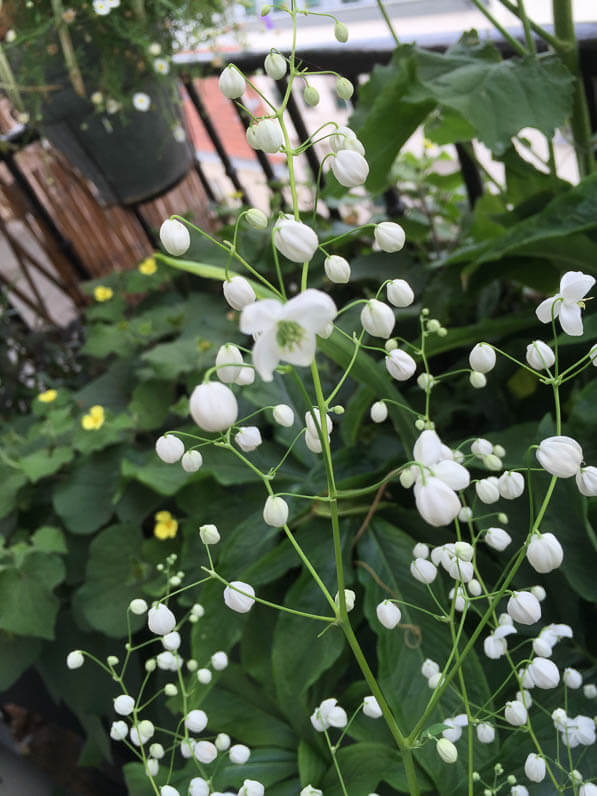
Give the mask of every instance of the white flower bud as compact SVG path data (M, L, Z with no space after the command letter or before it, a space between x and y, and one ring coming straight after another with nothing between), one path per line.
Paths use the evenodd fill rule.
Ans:
M428 679L433 676L441 672L438 663L428 658L423 661L421 668L421 672L424 677Z
M505 530L495 527L488 528L483 539L486 544L492 548L500 552L506 549L512 541L511 537Z
M536 686L542 689L551 689L556 687L560 681L560 674L558 668L552 661L547 658L538 657L533 660L529 666L529 672Z
M249 759L251 753L249 748L245 745L240 744L236 744L230 747L229 754L229 758L232 763L239 765L244 765Z
M273 418L275 422L284 427L291 427L294 423L294 413L291 407L285 404L277 404L273 410Z
M531 625L539 620L541 616L541 609L539 601L529 591L514 591L508 601L507 608L508 613L514 621L520 624Z
M526 353L526 360L529 365L536 370L543 370L552 367L555 362L555 356L550 346L540 340L536 340L527 346Z
M241 788L238 792L237 796L264 796L265 792L264 786L259 782L255 780L245 779Z
M171 255L176 256L180 256L186 253L190 246L190 234L188 228L178 220L174 219L167 219L161 225L159 234L161 243L166 251Z
M459 511L458 518L460 522L467 523L471 521L473 514L471 508L465 506Z
M487 469L494 471L498 471L502 469L503 465L502 460L493 453L483 457L483 463ZM499 488L499 482L498 484L498 490Z
M214 524L208 524L200 526L199 531L200 538L203 543L207 545L211 545L219 543L221 538L219 532L217 528Z
M363 146L352 129L344 126L339 126L334 134L332 134L329 138L330 149L335 153L345 149L353 150L364 156L365 151Z
M133 614L138 615L142 615L147 612L148 608L147 602L144 599L138 598L132 600L129 604L129 609Z
M375 240L380 249L385 252L392 253L399 251L404 247L406 237L403 229L399 224L392 222L381 222L375 226L374 233Z
M66 658L66 664L68 669L72 670L80 668L84 663L84 657L81 651L75 650L69 653Z
M189 759L193 756L194 748L196 744L196 739L189 738L181 740L180 749L180 753L184 759Z
M379 621L386 629L394 629L400 623L401 617L401 612L398 606L389 600L385 600L376 606L376 614Z
M452 764L456 762L458 758L458 752L454 744L449 740L445 738L441 738L436 743L436 750L442 761L448 764Z
M530 753L527 757L524 767L525 774L530 781L538 783L544 780L546 773L546 765L544 760L535 753Z
M209 764L217 758L218 750L212 742L206 741L198 741L194 746L193 752L194 756L200 763Z
M467 594L462 587L458 585L458 589L452 588L449 593L449 599L454 601L454 607L456 611L461 612L465 611Z
M229 280L223 282L223 290L225 298L229 305L234 309L239 311L250 304L256 302L256 294L248 281L243 276L234 276Z
M354 591L350 589L344 589L345 601L347 613L348 612L352 611L355 605L356 595ZM339 600L339 593L336 593L334 601L337 609L339 609L340 605Z
M593 684L586 684L583 688L583 692L584 696L588 699L593 699L597 698L597 685Z
M377 401L371 406L370 413L371 420L376 423L382 423L387 419L388 415L388 409L386 404L382 401Z
M220 432L226 430L235 423L238 416L238 405L234 394L229 387L219 382L208 382L195 387L190 398L190 414L197 425L206 432Z
M310 261L318 247L318 239L316 233L308 226L288 216L283 216L275 223L273 236L274 244L280 253L296 264Z
M255 377L255 369L251 367L247 366L242 366L239 374L235 380L235 383L240 386L247 386L254 383Z
M469 363L472 370L484 374L489 372L495 367L496 361L496 355L494 349L488 343L482 342L475 345L469 355Z
M525 484L523 475L521 473L512 471L505 471L498 479L498 489L501 497L509 500L518 498L523 494Z
M414 293L408 282L402 279L394 279L388 283L386 289L388 301L397 308L404 308L410 306L414 300Z
M486 722L483 722L477 725L476 730L477 737L479 741L484 744L489 744L493 742L495 738L495 728L490 724Z
M467 586L469 593L474 597L479 597L482 593L482 589L481 585L479 581L473 578L468 582Z
M224 601L227 607L239 613L247 613L252 607L255 601L254 599L255 593L253 587L246 583L239 581L233 581L224 589Z
M369 173L369 166L365 158L357 152L347 149L343 149L331 158L331 169L338 182L345 187L351 188L363 185L366 180Z
M230 99L237 99L242 96L246 89L246 83L244 78L240 72L232 65L228 65L222 72L218 82L220 90L224 96Z
M230 736L225 733L219 733L216 737L214 742L216 747L219 751L226 751L230 748L231 742Z
M483 457L488 455L493 452L493 447L492 443L488 440L483 438L476 438L471 445L471 451L475 456Z
M354 91L354 86L349 79L342 77L338 77L336 85L336 92L339 98L345 100L350 100L353 95Z
M531 707L533 703L532 697L530 691L523 689L522 692L517 690L516 694L515 699L525 705L527 709Z
M306 85L303 92L303 99L306 105L314 107L319 103L320 99L319 93L315 87L310 85Z
M343 284L348 283L351 273L350 265L346 259L338 255L332 255L325 258L324 265L325 273L330 281L337 284Z
M173 631L176 624L176 620L174 615L170 609L162 603L161 602L149 609L147 621L149 630L156 635L165 635Z
M198 450L189 450L182 456L181 463L182 467L185 472L190 473L197 472L201 467L203 463L203 458L201 454Z
M512 783L513 785L510 792L510 796L529 796L529 792L527 788L523 785L517 784Z
M505 638L499 638L492 634L484 639L483 647L485 655L490 659L495 660L500 658L507 653L507 642Z
M360 317L361 323L366 332L375 337L388 338L391 334L395 324L395 318L394 313L388 305L376 299L371 299L365 304ZM385 358L387 363L388 357Z
M563 676L563 680L566 686L571 689L578 689L582 686L583 678L580 672L568 666L564 671Z
M457 516L461 508L461 504L456 492L443 481L436 477L427 477L425 484L417 482L414 487L416 505L420 515L428 524L438 527L450 524Z
M469 376L469 381L472 387L476 389L481 389L487 386L487 380L485 375L478 371L472 371Z
M540 636L533 640L533 650L536 655L545 658L551 657L553 649L551 644L548 641L548 640Z
M543 534L535 534L532 538L528 546L526 554L527 559L533 568L539 573L544 574L552 571L560 566L563 560L563 549L557 538L551 533L545 533Z
M439 685L442 680L442 675L440 671L435 674L431 675L428 679L428 686L432 691Z
M200 777L195 777L190 780L189 786L189 796L209 796L210 792L209 783L204 779Z
M472 561L474 554L474 547L469 543L460 541L455 543L454 550L456 557L462 561L467 562Z
M263 513L263 518L266 523L272 527L280 528L286 524L288 517L289 509L288 505L284 499L280 497L270 495L266 500Z
M164 747L160 743L155 743L150 746L149 750L149 754L158 761L164 757L165 753Z
M591 363L595 366L597 367L597 344L594 344L589 351L589 355Z
M155 444L155 449L158 456L163 462L171 464L180 460L185 451L184 444L179 438L171 434L160 436Z
M547 595L545 589L541 586L537 585L530 588L530 592L534 595L539 602L545 601Z
M580 469L576 475L576 483L580 493L585 496L589 497L593 496L597 496L597 467L589 466Z
M544 469L551 474L563 478L573 477L579 471L583 457L582 447L575 440L567 436L555 436L544 439L540 444L536 452L536 458Z
M246 212L245 217L247 222L253 229L260 230L266 230L268 223L268 218L264 212L257 208L251 208Z
M150 673L154 671L155 671L156 667L157 667L157 663L156 659L152 658L151 658L147 660L146 661L144 665L145 670Z
M341 43L346 43L348 39L348 30L344 23L337 21L334 27L334 35L337 41Z
M429 547L424 543L418 543L415 544L412 551L414 558L420 558L427 559L429 556Z
M323 791L317 789L310 785L308 785L300 791L299 796L323 796Z
M380 718L383 714L382 710L377 700L374 696L366 696L363 701L363 714L368 717L374 719Z
M110 731L110 736L113 740L118 741L122 741L127 737L129 728L125 721L120 720L112 723Z
M249 426L247 427L241 427L240 429L234 437L234 441L243 452L252 452L262 444L262 438L259 428L255 426Z
M178 690L177 686L173 683L169 683L164 686L164 692L166 696L172 697L177 695L178 691Z
M203 710L195 709L189 712L186 717L184 722L187 729L191 732L197 734L203 731L207 725L208 721L208 718L206 714Z
M413 375L416 370L416 364L413 358L406 352L397 348L389 352L385 359L385 365L387 370L392 377L398 381L406 381Z
M253 131L254 140L257 144L257 148L269 154L274 154L278 152L284 141L282 130L277 119L263 119L251 128Z
M527 711L524 705L520 701L513 701L507 702L505 708L505 720L513 726L521 726L527 723Z
M218 379L222 382L227 384L234 383L240 372L240 367L243 363L243 358L241 353L237 346L232 344L225 344L220 347L216 356L215 364L217 368L216 374Z
M421 583L428 584L432 583L435 579L437 575L437 568L432 562L426 559L416 558L410 565L410 571L412 576Z
M491 476L489 477L478 481L475 485L475 490L480 500L486 504L491 504L498 501L500 497L498 481L496 477Z
M113 702L113 706L116 713L120 715L125 716L130 715L133 711L135 707L135 702L133 698L128 695L122 694L115 698Z
M210 670L205 668L200 668L196 674L198 682L204 685L209 684L212 679L212 674Z
M178 650L181 644L181 638L180 634L176 630L162 636L162 642L165 649L170 651L174 651Z
M274 80L279 80L286 74L287 68L286 59L280 54L276 52L272 52L266 56L264 63L264 68L267 75Z

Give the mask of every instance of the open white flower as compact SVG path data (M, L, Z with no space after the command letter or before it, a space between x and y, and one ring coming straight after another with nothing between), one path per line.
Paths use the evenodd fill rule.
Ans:
M413 468L415 479L414 489L417 508L424 520L435 527L447 525L453 521L462 507L456 491L468 487L470 480L468 470L447 456L447 450L434 430L425 430L420 435L415 444L413 451L413 458L421 466Z
M558 317L563 331L568 335L578 336L583 334L583 326L581 314L581 309L584 305L581 300L595 284L595 278L580 271L568 271L562 277L560 283L560 292L542 302L536 309L536 314L539 320L544 323L551 323L552 318Z
M316 335L324 330L327 325L333 321L337 313L337 309L332 299L323 292L313 289L308 289L285 304L273 299L265 299L246 306L242 311L240 319L240 328L243 333L255 335L256 340L252 353L253 363L258 373L264 381L272 381L274 370L280 360L296 365L309 366L313 360L316 348Z

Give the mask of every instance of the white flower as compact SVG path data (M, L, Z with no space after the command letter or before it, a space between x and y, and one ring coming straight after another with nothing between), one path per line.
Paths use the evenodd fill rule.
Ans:
M175 651L180 647L181 643L181 638L180 634L176 630L162 636L162 641L164 648L170 651Z
M246 83L244 78L240 72L232 65L228 65L221 74L218 81L219 88L223 95L230 99L236 99L241 97L246 88Z
M325 329L326 325L335 319L337 312L336 306L330 297L318 290L308 289L284 304L272 299L266 299L246 306L241 313L240 328L243 333L257 336L252 353L254 367L264 381L272 381L274 371L280 360L296 365L309 366L313 360L316 348L316 335Z
M414 359L406 352L397 348L389 352L385 359L386 368L392 377L398 381L406 381L413 375L416 370L416 364Z
M366 696L363 701L363 712L365 716L375 719L380 718L383 714L382 710L377 700L374 696Z
M492 743L495 738L495 728L490 724L486 722L483 722L477 725L476 730L477 737L480 743L487 744Z
M202 668L197 671L196 675L198 682L204 685L209 684L213 677L212 672L206 668Z
M541 608L539 602L533 594L527 591L522 591L518 592L514 591L507 604L507 611L513 620L521 624L529 625L533 624L539 620L541 616Z
M501 497L509 500L518 498L523 494L525 484L523 474L513 471L505 471L498 479L498 489Z
M482 502L486 504L491 504L498 501L500 497L498 478L494 476L491 476L487 478L479 480L475 485L475 490L477 495Z
M202 740L197 742L194 746L193 753L195 757L200 763L207 764L211 763L217 758L218 750L212 742Z
M595 744L596 740L595 725L594 719L583 715L579 715L573 718L567 718L565 721L565 726L562 730L562 741L570 748L574 748L579 745L585 745L587 746Z
M504 550L512 542L512 538L504 529L493 527L486 530L483 540L487 545L500 552Z
M174 219L166 219L161 225L159 234L161 243L168 253L174 256L180 256L186 253L190 245L190 234L188 228L178 220Z
M224 589L224 601L227 607L239 613L247 613L252 607L255 602L254 598L255 594L253 587L246 583L239 581L233 581Z
M224 651L218 651L211 656L211 664L214 670L221 671L227 668L228 664L228 657Z
M184 443L177 437L171 434L159 437L155 445L155 449L158 456L164 463L174 463L181 459L184 453Z
M488 343L482 342L475 345L469 355L469 363L472 370L482 374L489 372L495 367L496 361L496 355L494 350Z
M245 779L241 788L238 792L237 796L264 796L265 792L264 786L259 782L255 780Z
M588 699L593 699L597 698L597 685L590 683L592 684L586 684L583 688L583 692L584 696Z
M544 342L540 340L536 340L527 346L526 353L526 359L529 365L536 370L550 369L555 362L555 355L552 349Z
M160 44L156 42L152 42L148 47L148 51L151 55L156 56L160 54L161 52L161 46Z
M443 737L436 742L436 750L442 761L448 764L452 764L456 762L458 758L458 753L456 748L452 742L446 738Z
M435 579L437 574L437 568L431 561L421 558L416 558L410 565L410 571L412 576L421 583L428 584L432 583Z
M197 472L201 467L203 463L203 458L201 454L198 450L190 450L184 454L181 460L181 465L184 471L188 473Z
M445 738L454 743L459 740L462 735L462 728L468 724L468 720L466 714L460 714L459 716L444 718L442 721L443 724L447 725L447 729L442 731L442 737Z
M388 283L386 289L388 301L397 308L404 308L411 305L414 300L414 293L408 282L402 279L394 279Z
M139 746L146 743L152 738L155 732L155 728L152 722L148 720L144 720L139 723L137 728L134 727L130 729L129 735L130 739L135 746Z
M149 754L157 760L162 759L165 755L165 751L163 746L159 743L155 743L150 746L149 750Z
M149 110L151 105L151 98L146 93L142 92L136 92L133 96L132 101L133 107L137 110L145 112Z
M580 790L579 788L578 796L597 796L597 784L592 783L588 782L581 785Z
M196 386L191 395L189 405L191 415L196 424L205 431L212 432L224 431L234 424L238 416L238 404L232 391L226 385L213 381Z
M487 380L485 375L478 371L472 371L469 377L469 381L472 387L476 389L481 389L487 386Z
M250 757L251 751L246 745L240 744L236 744L231 746L229 752L229 758L232 763L239 765L244 765L248 761Z
M355 604L356 596L355 592L350 589L344 589L344 595L345 599L346 611L349 612L353 610ZM340 608L339 593L336 593L334 600L337 611Z
M274 154L278 152L284 141L282 130L277 119L262 119L257 124L252 127L252 140L258 149L270 154Z
M225 733L219 733L216 737L214 742L216 746L219 751L226 751L230 748L231 742L230 736Z
M389 253L393 253L399 251L404 247L405 241L405 233L403 229L399 224L392 222L381 222L375 226L374 233L375 241L381 250Z
M208 782L204 779L200 777L195 777L190 780L189 786L189 796L209 796L210 791Z
M370 335L386 339L390 337L395 324L395 318L394 313L388 305L376 299L371 299L365 305L361 312L360 319L363 327Z
M567 334L575 336L582 335L583 329L581 309L585 305L581 300L593 286L596 278L578 271L570 271L563 275L560 282L560 292L554 296L544 300L536 309L536 313L539 320L544 323L551 323L552 319L558 317L563 331Z
M540 783L545 778L546 770L546 765L544 760L535 753L532 753L527 756L524 767L525 774L530 781Z
M310 785L308 785L300 791L299 796L323 796L323 792L321 790L317 789Z
M262 444L262 438L259 428L255 426L249 426L247 427L242 427L234 437L234 441L243 452L249 452L253 451Z
M281 217L274 226L273 237L274 244L279 251L292 262L301 263L310 261L318 247L318 239L316 233L309 226L287 215Z
M105 15L109 14L111 9L108 0L93 0L93 8L94 12L98 15Z
M440 669L439 664L431 659L428 658L423 661L421 668L422 675L428 679L433 676L440 673Z
M563 560L563 549L557 538L551 533L535 534L528 546L526 554L527 559L533 568L539 573L544 574L552 571L560 566Z
M156 58L153 63L153 68L156 73L165 75L169 73L170 69L170 65L167 59L161 58Z
M326 275L331 282L338 284L343 284L348 283L351 273L350 264L345 258L338 255L332 255L325 258L324 264L324 268Z
M389 600L385 600L376 606L376 614L379 621L386 629L393 629L400 623L401 617L401 612L398 606Z
M239 311L256 300L256 294L248 281L243 276L235 276L228 280L223 282L223 290L225 298L229 305L234 309Z
M217 544L220 540L221 537L217 528L214 524L208 524L200 526L199 531L200 536L202 543L210 545Z
M112 723L110 731L110 736L113 740L118 741L124 740L128 734L128 726L125 721L120 720Z
M273 416L275 422L284 427L291 427L294 423L294 412L291 407L285 404L279 404L274 407Z
M161 602L149 609L147 620L149 630L156 635L165 635L173 631L176 624L176 620L174 615L170 609Z
M497 638L492 634L484 639L483 646L485 655L490 659L497 660L507 653L507 642L505 638Z
M264 61L264 70L269 77L275 80L279 80L286 74L287 68L286 59L281 54L274 52L270 52L266 57Z
M514 701L507 702L505 708L505 720L513 726L521 726L527 723L527 711L523 703L516 700Z
M265 522L272 527L283 527L286 523L288 518L289 508L285 500L281 497L269 495L266 501L263 512L263 517Z
M196 734L202 732L208 724L208 718L206 714L203 710L193 709L186 716L184 724L189 731Z
M510 792L510 796L529 796L529 792L526 786L517 784L512 787Z
M319 430L321 423L319 408L315 407L312 410L305 413L305 423L309 434L318 438L319 434ZM327 413L326 415L326 426L328 439L333 429L333 422ZM313 414L315 418L314 420Z
M466 593L463 587L459 586L458 585L458 589L452 588L449 593L449 599L454 602L454 609L459 612L463 612L465 610L467 597Z
M471 596L477 597L482 594L482 587L479 581L475 579L472 579L468 582L467 587Z
M339 126L336 131L329 138L330 149L335 153L347 149L355 151L364 156L365 152L363 145L358 139L355 132L352 129L345 126Z
M217 377L221 382L229 384L235 382L239 375L243 362L243 358L241 353L237 346L229 343L220 347L216 356L215 364L217 369L216 373Z
M387 419L388 415L388 409L386 404L382 401L377 401L371 406L370 411L370 416L372 421L376 423L382 423Z
M433 430L426 430L421 433L414 446L413 457L418 464L414 489L417 508L425 521L436 527L450 524L458 514L462 507L456 491L467 487L470 480L468 470L447 456L447 449ZM421 469L425 472L424 478Z
M580 468L575 477L577 486L581 494L588 497L597 496L597 467L591 466L588 467Z
M342 149L335 155L331 157L331 169L338 182L345 187L351 188L365 184L369 172L369 166L365 158L357 152L349 149Z
M424 543L419 542L414 545L412 552L415 558L420 558L427 559L429 556L429 547Z
M540 657L536 657L529 666L529 673L537 687L543 689L551 689L556 687L560 681L560 674L558 668L552 661L547 658Z
M81 651L75 650L70 652L67 656L66 660L66 664L68 669L73 670L81 667L84 663L84 657Z
M312 724L316 731L321 732L330 727L340 728L345 727L348 721L347 715L343 708L337 705L337 701L334 697L322 701L318 708L316 708L310 718Z
M575 690L581 687L583 680L581 673L571 667L567 667L564 671L563 676L563 681L567 687Z
M551 474L563 478L575 476L580 468L583 457L583 451L578 442L567 436L554 436L542 440L536 452L536 458L544 469Z

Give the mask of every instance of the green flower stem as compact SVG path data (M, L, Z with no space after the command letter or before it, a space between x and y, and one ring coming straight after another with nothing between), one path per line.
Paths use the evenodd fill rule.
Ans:
M532 55L536 55L536 47L531 30L529 18L528 18L524 4L524 0L517 0L519 15L522 22L527 46L528 50Z
M534 32L554 49L556 50L562 46L562 41L551 34L541 26L532 20L529 20L529 25L533 32ZM514 15L520 19L520 14L518 6L510 0L499 0L504 7ZM555 0L558 2L561 0Z
M1 87L6 91L12 103L18 111L24 112L24 105L9 62L0 43L0 78L2 81Z
M389 32L393 39L397 47L401 44L395 31L391 21L382 0L377 0L377 3L379 10L383 17Z
M276 247L274 243L274 227L272 227L271 234L272 251L273 255L276 273L280 287L280 292L283 299L286 299L286 295L284 283L280 265L278 253ZM288 162L290 162L291 157L288 155Z
M57 30L64 58L72 85L75 91L79 96L84 97L86 93L82 76L78 64L72 40L66 23L63 17L64 9L63 10L62 0L51 0Z
M477 9L482 13L510 44L515 51L520 55L524 57L528 54L524 46L519 42L504 28L487 8L481 0L472 0Z
M348 794L337 759L336 754L336 746L332 746L327 729L324 729L324 733L325 737L333 762L338 778L344 796L348 796Z
M326 402L328 406L339 391L349 375L356 361L363 338L365 334L364 329L360 334L357 340L355 340L355 346L353 354L342 376L336 386L328 397Z

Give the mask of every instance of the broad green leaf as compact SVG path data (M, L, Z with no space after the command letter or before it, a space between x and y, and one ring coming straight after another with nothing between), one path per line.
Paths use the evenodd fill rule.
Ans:
M44 526L35 531L31 538L31 543L38 552L66 554L68 550L63 532L58 528L50 526Z
M73 444L76 450L84 456L103 450L108 447L132 437L131 433L135 428L135 419L128 414L123 413L116 416L108 414L103 425L99 429L87 430L83 429L78 420Z
M73 396L77 404L81 407L87 407L97 404L116 412L126 409L135 381L134 376L133 361L124 357L124 353L119 349L120 358L116 360L98 377L87 384Z
M127 333L128 322L123 320L120 324L98 323L89 326L87 330L87 338L82 350L85 354L102 359L107 357L111 354L117 354L121 356L131 356L139 346L139 342Z
M469 141L475 137L475 129L468 120L464 118L461 114L449 107L439 107L430 116L427 120L424 130L425 136L433 142L441 146L461 142Z
M249 761L243 765L236 765L227 761L218 772L216 779L218 787L239 789L245 779L253 779L262 783L265 787L268 795L273 792L272 787L296 774L296 752L272 746L253 749ZM298 782L295 782L294 789L291 793L298 793Z
M324 759L314 747L306 741L301 739L298 746L298 763L299 775L301 783L306 783L316 785L320 783L328 767L328 760Z
M142 430L152 430L162 426L169 412L170 405L174 399L174 382L167 381L150 380L137 385L133 392L129 410L134 415L137 429Z
M337 759L344 781L349 789L350 796L367 796L373 792L382 781L388 782L398 793L410 793L399 752L391 747L373 743L356 743L338 750ZM335 768L331 766L328 770L321 787L327 796L342 796L342 791ZM421 783L421 792L428 792L429 784Z
M32 665L39 655L42 647L41 639L4 632L0 632L0 691L6 691L18 680L22 673ZM0 573L0 582L2 575Z
M18 494L21 488L27 483L27 479L24 473L19 470L0 464L0 518L3 518L16 508Z
M58 556L34 551L25 557L19 568L8 567L0 571L0 629L19 635L47 639L54 639L54 626L60 602L53 592L55 587L64 580L65 570L64 564Z
M31 482L35 483L45 477L54 474L65 464L71 461L74 455L73 449L69 447L58 447L51 449L41 449L21 458L19 464L23 471Z
M537 320L533 313L528 312L519 314L512 314L502 317L485 319L479 323L461 327L450 327L448 335L442 338L434 336L427 339L427 351L429 356L433 356L464 347L472 347L480 341L499 342L505 337L530 328L536 328Z
M174 381L184 374L200 370L211 364L214 357L212 350L201 348L202 342L199 338L181 338L173 342L163 343L152 348L143 354L141 358L143 363L147 365L142 374L147 372L149 380Z

